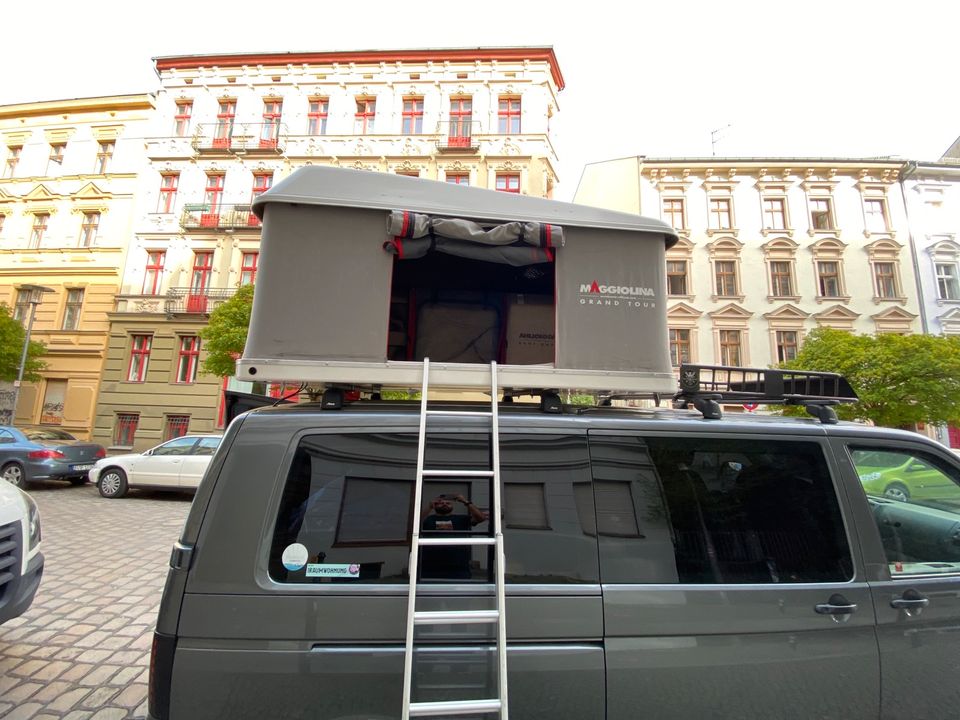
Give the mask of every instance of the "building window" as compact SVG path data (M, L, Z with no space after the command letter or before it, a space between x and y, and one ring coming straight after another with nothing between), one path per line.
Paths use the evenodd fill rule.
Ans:
M354 133L363 135L374 133L374 127L376 100L372 98L356 98L356 107L354 129Z
M176 383L192 383L196 381L200 347L200 339L196 336L182 336L180 340L177 369Z
M114 445L121 447L129 447L133 446L138 425L139 417L139 413L117 413L114 437Z
M232 99L220 100L218 108L217 121L213 143L213 147L226 148L230 146L234 123L236 107L236 101Z
M254 284L258 267L259 252L247 252L242 254L242 261L240 281L241 286Z
M253 183L252 198L255 199L264 193L272 187L273 173L258 173L253 176Z
M776 343L778 362L788 362L795 359L798 351L798 335L797 331L776 331Z
M771 295L774 297L788 297L793 296L792 269L790 261L770 261L771 288Z
M741 363L741 330L719 330L720 354L720 361L722 365L731 366L739 366Z
M876 262L874 265L874 270L876 290L878 298L891 299L898 297L898 291L896 279L896 270L895 263L889 262Z
M403 99L402 124L402 135L422 134L423 128L423 112L424 102L422 97L408 97Z
M8 146L8 150L6 162L4 168L3 178L10 178L14 177L15 171L19 161L22 149L22 146Z
M194 262L191 277L191 293L198 294L205 292L209 287L211 278L213 254L212 252L196 252L194 255Z
M827 298L834 298L841 297L841 287L840 280L839 263L835 261L821 261L817 263L818 281L818 293L820 297Z
M768 198L763 200L764 228L770 230L785 230L787 226L786 223L786 201L782 198Z
M165 260L165 251L148 251L148 255L143 286L143 294L148 295L155 295L159 293L162 285L162 277Z
M88 212L83 214L83 219L81 228L81 232L79 240L79 247L85 248L92 247L96 239L100 218L100 212Z
M23 323L27 317L30 305L31 291L27 290L18 290L17 296L15 302L13 314L13 319L22 323Z
M145 382L147 374L147 370L152 342L152 335L137 334L131 336L131 350L127 381L130 382Z
M733 228L732 221L731 198L712 198L710 201L710 214L709 216L710 228L716 230L728 230Z
M262 117L263 121L259 144L261 148L275 148L277 145L281 123L282 109L282 101L275 99L264 100Z
M669 329L669 339L671 362L674 367L678 367L684 363L689 363L691 359L691 333L689 329Z
M61 172L64 157L65 147L64 143L50 144L50 152L48 160L48 164L46 174L49 176Z
M813 198L809 200L811 217L810 222L812 230L835 230L835 224L833 215L832 202L831 198Z
M115 143L108 141L104 141L98 143L98 150L96 159L95 174L106 174L110 165L115 147Z
M737 287L736 262L732 260L719 260L715 262L716 294L720 297L732 297L737 295Z
M177 137L185 137L189 135L192 110L193 105L192 100L176 100L176 113L174 117L175 123L174 132Z
M161 176L161 182L158 207L158 213L172 213L174 210L179 178L178 174L167 174Z
M521 132L521 99L518 97L502 97L499 99L498 120L498 134L516 134Z
M308 122L307 135L325 135L327 131L327 123L329 103L328 98L311 98L308 102Z
M6 215L2 213L0 213L0 236L2 236L3 225L4 225Z
M446 173L445 178L446 183L468 186L469 184L469 173Z
M218 212L224 188L224 175L220 174L208 174L205 189L204 201L206 213L215 214ZM202 218L200 224L204 224Z
M936 263L936 272L938 291L938 298L942 300L960 300L960 285L958 281L957 265L954 263Z
M662 201L663 215L663 220L676 229L686 229L684 201L682 198L667 198Z
M520 194L520 174L497 174L496 176L496 190L506 192L515 193Z
M452 147L469 147L471 143L472 129L472 98L452 98L450 102L450 121L448 137L448 144Z
M33 223L28 247L32 249L40 247L44 235L46 231L50 215L45 213L34 214Z
M668 294L683 296L688 295L687 271L687 261L683 260L669 260L667 263L667 276Z
M40 424L49 425L58 425L62 424L65 405L65 400L68 383L68 380L47 380L45 390L43 403L40 418Z
M62 330L76 330L79 325L79 321L84 295L84 290L77 288L67 290L65 310L62 326Z
M184 436L188 433L190 415L166 415L166 419L165 424L163 440L167 441Z
M866 230L873 232L887 232L889 228L886 207L886 202L884 198L866 198L864 201L865 225Z

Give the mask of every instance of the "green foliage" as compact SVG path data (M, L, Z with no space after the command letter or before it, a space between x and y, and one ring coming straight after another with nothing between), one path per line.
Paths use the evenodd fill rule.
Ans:
M878 426L903 427L922 422L935 424L960 422L960 337L924 335L857 335L829 328L819 328L808 335L797 358L781 366L786 368L837 372L848 380L861 399L857 404L837 407L838 416L844 419L870 420Z
M14 319L11 310L7 305L0 303L0 381L13 381L17 379L25 334L25 328L20 322ZM39 372L46 367L46 363L40 359L45 351L46 347L42 342L30 341L24 375L24 380L31 381L37 381L41 379Z
M207 354L201 368L204 373L224 377L229 377L235 375L235 361L242 354L246 341L250 321L254 290L253 284L240 287L231 298L217 307L211 314L209 324L200 333Z

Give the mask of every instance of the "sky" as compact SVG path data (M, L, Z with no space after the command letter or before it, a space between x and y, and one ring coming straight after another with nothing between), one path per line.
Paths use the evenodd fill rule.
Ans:
M558 160L557 199L571 200L585 163L636 155L652 157L863 157L892 156L935 161L960 134L960 68L956 47L960 4L953 0L872 1L850 0L708 1L704 0L552 2L353 1L169 0L156 4L100 0L93 6L73 0L48 0L42 3L7 2L3 10L4 38L0 45L0 104L154 91L159 87L151 58L181 54L514 46L553 46L566 84L553 127Z

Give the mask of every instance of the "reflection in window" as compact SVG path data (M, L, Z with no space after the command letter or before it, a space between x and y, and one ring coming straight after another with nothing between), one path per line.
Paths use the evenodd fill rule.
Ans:
M547 514L545 493L543 484L505 483L504 488L504 507L505 527L510 528L516 528L545 530L549 529Z

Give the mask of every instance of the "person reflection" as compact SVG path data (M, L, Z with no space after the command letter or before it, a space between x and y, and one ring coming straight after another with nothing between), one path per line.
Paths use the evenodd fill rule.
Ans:
M439 495L425 508L422 519L422 533L425 538L442 537L468 537L471 528L487 520L489 515L461 495ZM421 557L421 579L470 579L471 546L424 546ZM454 513L454 502L461 504L466 508L468 515Z

